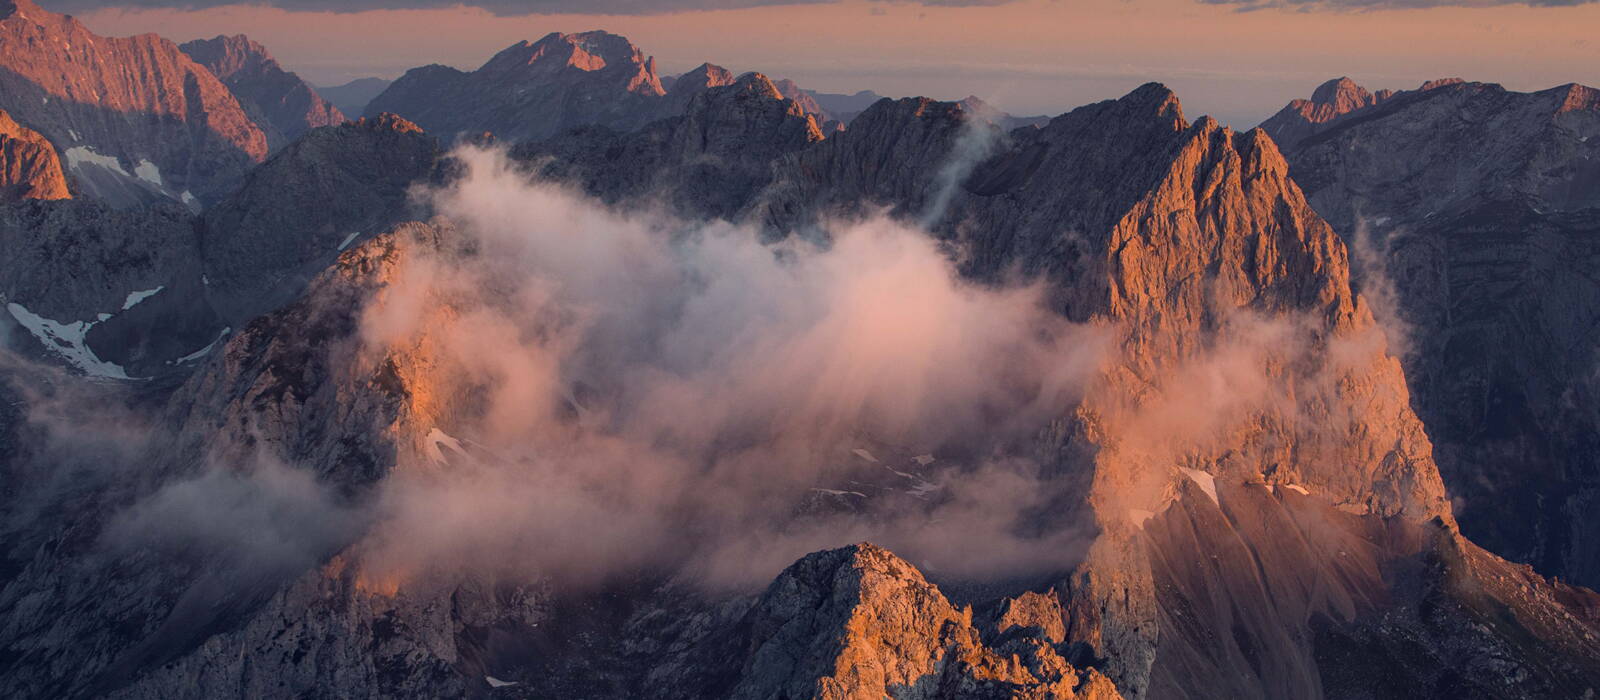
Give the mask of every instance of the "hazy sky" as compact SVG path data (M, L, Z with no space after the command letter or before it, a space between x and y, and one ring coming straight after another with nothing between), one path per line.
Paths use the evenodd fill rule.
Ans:
M827 92L872 89L891 96L922 95L953 99L975 94L1017 114L1058 113L1080 104L1119 96L1146 81L1162 81L1177 91L1190 119L1208 113L1236 127L1249 127L1327 78L1348 75L1370 88L1409 88L1438 76L1495 82L1526 91L1572 82L1600 85L1600 3L1497 4L1491 0L1250 0L1242 4L1195 0L1064 0L881 2L871 0L778 4L773 0L481 0L468 8L442 0L273 0L270 5L223 5L207 0L38 0L49 9L73 12L98 33L113 35L153 32L178 40L244 32L267 46L282 64L316 84L333 84L368 75L394 78L411 67L435 62L473 69L502 47L554 31L602 29L626 35L657 60L662 73L682 72L708 60L738 72L755 69ZM529 8L555 12L575 7L602 9L615 14L521 14Z

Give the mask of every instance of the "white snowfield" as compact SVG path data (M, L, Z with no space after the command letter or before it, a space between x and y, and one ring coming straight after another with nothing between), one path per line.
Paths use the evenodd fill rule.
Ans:
M225 327L213 341L207 345L185 356L169 362L169 364L181 364L196 361L210 354L215 347L226 338L231 331L231 327Z
M33 313L20 304L12 302L7 304L7 309L20 325L26 328L47 348L87 374L96 377L127 380L131 378L122 367L99 359L85 343L86 333L99 321L91 322L79 321L64 323L51 320Z
M150 290L130 292L127 297L122 308L125 312L144 300L162 291L165 286L159 286ZM103 313L102 316L109 317ZM105 321L105 318L100 319Z
M1214 477L1208 473L1198 470L1187 468L1180 469L1201 488L1210 498L1215 504L1220 505L1216 490Z
M459 440L434 426L424 440L428 457L436 464L445 465L448 461L440 446L447 447L459 454L466 454Z

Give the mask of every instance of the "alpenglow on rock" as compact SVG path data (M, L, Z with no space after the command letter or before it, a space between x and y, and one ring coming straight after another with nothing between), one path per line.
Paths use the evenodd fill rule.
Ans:
M41 134L18 123L7 113L0 109L0 191L4 199L66 199L71 197L55 147Z
M0 5L0 93L8 97L4 107L13 118L46 136L65 156L68 173L79 192L125 206L162 198L191 202L209 202L235 187L246 170L267 156L267 137L230 92L210 71L194 62L173 43L152 34L121 38L95 36L75 18L45 11L30 0L8 0Z
M241 34L185 42L179 48L197 62L206 67L225 84L267 132L269 146L276 150L312 128L337 125L345 121L344 114L335 106L322 98L314 88L293 73L285 71L263 46Z

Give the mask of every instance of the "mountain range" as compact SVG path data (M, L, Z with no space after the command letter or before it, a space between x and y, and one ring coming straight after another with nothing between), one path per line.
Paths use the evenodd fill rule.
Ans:
M709 64L666 80L646 53L614 33L552 34L502 50L474 72L435 65L321 94L243 35L177 44L155 36L109 39L23 0L0 3L0 344L0 686L14 697L1318 698L1585 698L1600 686L1600 528L1586 514L1596 497L1595 280L1585 271L1600 220L1600 91L1574 84L1528 94L1452 79L1392 93L1331 80L1248 133L1185 115L1177 94L1157 82L1050 118L1016 118L981 102L830 94Z

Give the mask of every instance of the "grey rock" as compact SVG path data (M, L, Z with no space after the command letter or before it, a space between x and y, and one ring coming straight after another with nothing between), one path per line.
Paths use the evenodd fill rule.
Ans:
M205 213L200 234L209 298L220 315L236 325L297 298L307 281L327 267L340 253L399 222L418 217L408 198L410 186L431 176L442 153L437 141L410 122L389 114L332 127L314 130L253 171L239 190Z
M1390 298L1392 328L1412 345L1404 359L1417 410L1429 426L1466 535L1511 560L1533 563L1542 572L1589 584L1600 581L1600 537L1587 513L1598 498L1595 432L1600 424L1594 381L1597 288L1587 271L1597 252L1592 243L1600 196L1600 92L1577 84L1521 94L1491 84L1436 81L1334 120L1288 153L1294 175L1314 205L1352 244L1370 251L1356 271L1359 285Z
M596 31L577 34L552 33L533 43L522 41L498 53L472 73L437 65L410 70L367 105L363 114L373 116L390 111L417 123L429 132L447 139L491 133L501 140L516 142L548 138L566 129L593 124L624 131L634 129L658 117L665 91L654 69L654 61L621 36Z

